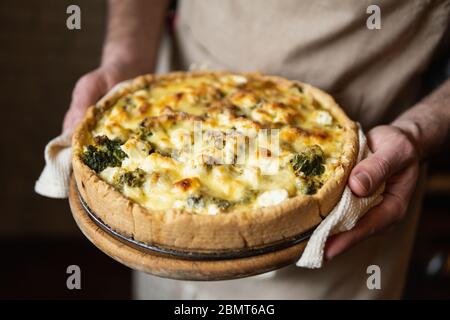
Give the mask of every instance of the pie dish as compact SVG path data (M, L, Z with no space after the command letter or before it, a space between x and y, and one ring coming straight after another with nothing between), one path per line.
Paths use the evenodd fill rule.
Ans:
M339 201L351 169L355 163L358 150L357 127L328 94L308 84L258 73L201 72L194 73L177 72L164 75L145 75L129 81L90 108L73 135L73 172L80 195L92 211L107 225L120 234L140 242L189 251L235 250L266 246L295 237L317 226Z

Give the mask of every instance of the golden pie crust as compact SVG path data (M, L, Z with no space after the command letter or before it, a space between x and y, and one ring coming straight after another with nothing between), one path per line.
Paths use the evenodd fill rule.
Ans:
M197 251L233 250L265 246L295 237L317 226L332 209L340 199L349 174L356 161L358 150L358 136L356 124L350 120L330 95L307 84L299 82L302 86L307 86L309 91L344 129L342 159L333 176L313 195L301 195L287 199L275 206L249 210L244 212L231 212L215 215L200 215L191 213L181 209L170 209L163 212L154 212L127 198L106 182L101 179L97 174L81 161L80 156L102 112L113 106L116 101L126 94L146 87L154 81L174 79L191 76L192 73L177 72L164 75L144 75L126 83L96 105L89 108L85 117L74 133L72 142L73 150L73 172L80 195L92 211L106 224L114 230L125 236L144 243L182 250ZM290 81L282 78L251 73L252 77L256 76L284 81ZM212 72L194 73L197 74L208 74Z

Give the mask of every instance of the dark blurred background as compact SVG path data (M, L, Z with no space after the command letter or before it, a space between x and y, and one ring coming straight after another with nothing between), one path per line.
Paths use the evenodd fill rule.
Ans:
M73 85L80 76L98 65L105 25L106 1L76 1L48 0L44 1L2 0L0 4L0 85L3 108L6 118L0 127L2 140L1 173L2 197L1 201L0 250L3 258L0 267L0 298L6 299L23 298L61 298L66 299L89 298L131 298L131 271L100 252L81 234L72 218L67 200L56 200L44 198L34 193L33 186L44 165L43 150L47 141L59 134L64 113L69 104ZM450 150L443 150L443 156L432 160L425 202L409 273L404 298L450 298ZM66 268L73 264L79 265L82 271L82 290L67 290L66 285ZM66 27L66 9L71 3L81 6L82 29L70 31Z

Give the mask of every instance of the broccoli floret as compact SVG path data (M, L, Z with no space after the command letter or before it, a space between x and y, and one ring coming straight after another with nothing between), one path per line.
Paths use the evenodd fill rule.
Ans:
M245 189L243 197L239 200L234 203L238 205L245 205L250 203L256 196L258 192L254 190L249 189Z
M319 188L320 189L322 186L322 182L319 181L313 178L311 179L302 179L302 184L301 182L300 190L303 194L310 195L315 194Z
M292 158L290 162L292 167L294 171L297 176L317 176L323 174L325 170L324 164L324 155L322 149L317 145L313 145L302 152L297 154Z
M219 198L212 197L211 202L215 204L218 208L222 210L226 210L232 206L232 203L229 201Z
M142 125L138 128L138 136L140 140L147 141L147 139L151 137L153 134L149 129Z
M187 198L186 202L186 206L190 209L201 209L205 208L208 204L213 204L217 206L221 210L225 211L230 208L233 204L233 203L224 199L219 198L210 196L208 195L192 195Z
M130 187L141 187L145 181L146 172L143 170L139 168L135 169L137 170L126 172L124 173L119 176L117 185L121 186L126 185Z
M102 151L98 149L92 145L88 145L86 149L82 155L81 156L82 161L90 168L96 172L100 172L105 169L108 165L110 161L109 160L109 156L107 152Z
M121 166L123 159L127 157L126 153L122 151L120 147L122 143L118 140L111 140L106 136L99 136L94 138L95 145L88 145L85 150L81 157L82 161L89 167L97 173L102 171L108 167L117 167Z
M187 207L193 209L201 209L205 207L205 202L204 198L200 195L192 195L187 198L186 203Z
M311 195L316 193L318 189L322 188L322 182L316 177L323 174L325 170L324 163L324 154L321 148L317 145L313 145L302 152L297 154L292 158L290 162L293 170L295 174L299 177L301 183L298 187L303 194Z

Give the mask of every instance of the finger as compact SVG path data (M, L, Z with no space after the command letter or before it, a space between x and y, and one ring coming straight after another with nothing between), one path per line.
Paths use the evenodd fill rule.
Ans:
M69 132L73 132L76 126L81 120L83 117L85 113L86 109L81 110L81 109L71 107L66 113L64 118L63 127L63 133Z
M352 171L349 180L349 186L354 193L359 196L368 196L377 190L384 181L397 172L401 170L410 163L414 153L414 149L410 141L399 131L389 129L387 133L381 130L368 134L369 144L372 148L374 152L355 166Z
M352 230L343 232L332 236L327 242L325 249L325 256L326 260L330 260L336 256L344 252L359 242L382 230L394 221L392 216L388 209L392 204L389 203L393 200L386 198L381 204L368 211Z
M94 104L108 90L104 78L99 73L94 71L82 77L77 83L72 94L72 100L68 112L66 113L63 125L63 132L71 132L83 117L88 107Z
M370 155L355 166L352 171L349 180L349 186L354 193L359 196L368 196L378 189L382 182L386 180L395 170L394 163L398 163L399 159L395 160L398 156L391 152L380 153Z
M379 232L384 230L399 220L402 219L407 209L407 205L414 189L418 174L418 165L412 165L399 174L392 177L387 184L382 203L368 211L352 230L343 232L330 237L326 244L325 253L325 258L328 260L342 253L361 241Z

